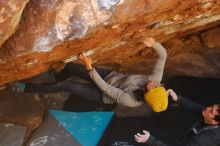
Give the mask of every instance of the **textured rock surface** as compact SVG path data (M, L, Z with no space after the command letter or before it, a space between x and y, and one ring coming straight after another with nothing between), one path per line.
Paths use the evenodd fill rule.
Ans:
M207 47L210 48L220 48L220 28L217 28L213 29L202 34L202 40Z
M216 47L216 48L211 49L205 46L203 42L204 41L209 41L213 45L215 41L214 37L213 39L209 38L208 40L201 39L201 35L204 35L202 34L194 34L181 39L175 40L171 40L165 43L165 46L167 46L169 54L170 54L166 68L166 75L185 75L198 77L202 77L219 78L220 68L220 49ZM210 41L213 40L214 42Z
M40 100L40 99L37 95L33 96L32 94L20 94L12 92L8 90L4 90L0 91L0 97L1 101L0 106L0 122L5 123L3 122L21 125L27 127L26 135L24 141L25 141L29 138L31 134L40 124L42 120L44 112L44 107Z
M96 64L120 70L133 72L135 68L141 68L134 71L144 73L152 68L155 56L150 49L146 49L139 39L145 35L152 36L157 40L162 42L186 35L191 33L218 25L220 21L220 0L197 0L193 1L185 0L180 1L178 0L131 0L127 1L123 0L55 0L30 0L24 10L17 31L4 43L0 49L0 84L3 84L14 81L29 78L47 70L57 62L62 61L83 51L89 51L93 58ZM171 50L169 54L176 54L187 52L183 45L182 49ZM191 55L202 56L196 53L204 54L203 50L196 51L200 48L194 48ZM167 66L174 71L176 66L169 65L169 61ZM180 40L172 43L186 43ZM181 60L186 59L182 56Z
M4 41L9 38L9 36L15 32L16 28L17 27L20 20L20 18L24 8L29 0L1 0L0 3L0 47Z

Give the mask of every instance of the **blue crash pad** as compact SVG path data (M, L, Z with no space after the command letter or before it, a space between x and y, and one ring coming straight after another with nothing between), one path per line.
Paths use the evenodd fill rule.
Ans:
M48 110L64 128L82 145L85 146L96 146L101 138L104 131L107 127L114 114L113 112L77 112L79 113L73 112L69 112L54 110Z

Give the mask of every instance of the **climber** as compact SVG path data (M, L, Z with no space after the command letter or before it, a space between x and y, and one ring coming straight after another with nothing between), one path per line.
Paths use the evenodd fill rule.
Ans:
M206 107L194 103L188 99L176 94L173 90L172 91L171 89L170 94L173 100L190 114L195 119L194 123L187 131L185 135L182 140L179 141L178 146L220 146L220 129L219 124L220 126L220 103L214 104L210 106ZM139 143L143 143L146 146L166 146L168 145L159 140L150 134L151 133L143 129L143 134L138 133L134 135L135 141ZM173 117L176 118L178 117Z
M144 101L156 112L160 112L166 110L168 103L168 92L166 92L165 88L161 86L160 81L161 83L164 68L167 56L166 50L161 44L157 42L152 38L144 38L143 43L148 47L152 47L157 53L159 57L157 60L152 74L147 76L145 75L125 74L100 68L95 68L92 66L92 62L91 58L86 56L82 53L79 57L84 64L85 68L82 65L70 63L66 65L66 66L56 77L57 82L53 83L33 84L26 84L18 83L13 85L12 87L19 90L26 92L57 92L62 91L67 92L71 92L82 97L86 98L107 104L118 103L128 107L136 107L141 105ZM65 80L70 76L77 76L81 78L85 79L91 82L91 84L83 83L78 83L80 82Z

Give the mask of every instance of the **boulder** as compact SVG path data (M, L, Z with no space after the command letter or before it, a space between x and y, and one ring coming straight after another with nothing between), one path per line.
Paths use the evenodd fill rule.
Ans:
M3 123L9 123L13 124L20 125L27 127L24 142L26 142L36 128L40 125L43 118L44 112L44 106L40 99L38 95L19 93L11 92L11 91L7 89L0 91L0 97L1 101L0 106L0 122Z
M220 46L220 28L217 27L217 28L212 29L201 34L202 40L207 47L210 48L219 48Z
M4 41L8 39L16 30L17 26L18 28L18 23L20 22L21 16L24 9L29 0L9 0L5 1L0 1L0 46L2 45Z
M153 50L145 51L146 47L140 42L144 35L153 37L158 41L162 43L172 39L181 37L218 25L220 21L220 1L216 0L196 0L192 1L186 0L169 0L165 1L161 0L132 0L128 1L122 0L40 0L30 0L25 7L22 13L22 16L17 29L14 34L3 43L0 49L0 85L15 81L29 78L46 71L56 64L61 62L76 61L79 53L84 51L91 55L96 65L102 66L118 70L131 71L136 70L134 64L141 64L147 67L146 71L151 69L147 62L152 62L156 55L151 55ZM146 52L149 57L143 56Z

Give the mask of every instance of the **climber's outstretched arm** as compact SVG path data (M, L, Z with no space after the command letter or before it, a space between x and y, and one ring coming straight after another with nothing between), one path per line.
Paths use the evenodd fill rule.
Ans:
M154 81L161 82L163 74L165 64L167 56L167 52L165 48L158 42L157 42L152 38L145 38L143 42L147 47L152 47L157 53L159 57L156 62L154 69L151 75L149 75L149 80Z

